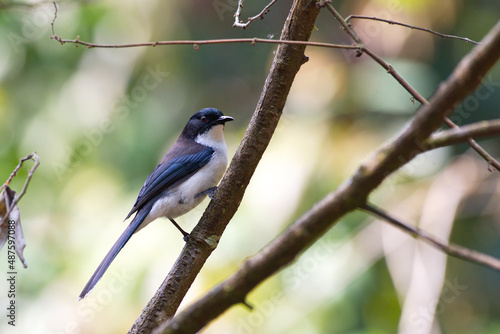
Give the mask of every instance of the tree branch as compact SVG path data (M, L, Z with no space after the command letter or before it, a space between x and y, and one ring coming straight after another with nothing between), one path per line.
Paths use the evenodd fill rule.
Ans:
M473 44L478 45L479 43L468 38L457 36L440 33L432 30L428 28L423 28L403 23L391 20L384 19L380 18L361 15L350 15L345 19L346 23L353 19L358 19L373 20L387 23L391 25L397 25L405 27L416 30L423 31L445 38L456 39L468 42Z
M229 278L217 286L205 296L187 308L161 327L158 333L193 332L209 322L233 305L241 302L252 289L290 263L303 251L319 238L345 214L366 204L368 195L389 175L420 153L422 144L441 124L443 118L452 111L454 106L480 85L480 78L486 74L500 57L500 22L498 22L478 46L462 59L448 79L441 84L428 103L420 107L411 123L396 139L381 147L362 164L353 175L336 190L328 195L297 220L285 231L255 255L244 262L238 271ZM196 324L195 328L190 324Z
M396 219L384 211L371 204L367 203L360 208L376 216L406 232L416 238L421 239L434 247L453 257L459 258L470 262L482 265L495 270L500 271L500 260L492 256L453 244L448 244L440 239L417 227L411 226Z
M28 186L35 171L38 167L40 163L38 156L35 151L27 156L20 159L19 163L10 175L6 182L0 187L0 194L6 186L8 186L19 170L22 166L25 161L30 160L34 160L34 164L28 173L26 180L22 189L20 193L16 197L7 211L4 217L1 217L0 226L2 226L13 209L25 194Z
M233 26L234 27L240 27L244 29L245 29L254 21L258 19L263 19L265 14L266 14L270 11L270 7L278 0L271 0L271 2L267 5L264 8L260 13L252 17L249 17L246 23L243 23L240 19L241 10L244 6L243 5L244 0L239 0L238 3L237 9L234 15L235 19Z
M488 163L490 171L494 171L490 168L493 167L499 171L500 171L500 162L499 162L485 150L473 139L469 137L465 139L469 145L470 146ZM454 129L458 129L459 127L448 118L445 118L444 121L450 128Z
M255 111L242 141L215 195L197 226L193 230L187 243L167 277L131 329L129 333L148 333L166 319L172 317L192 283L208 257L215 248L226 226L238 208L248 184L275 130L282 113L288 94L296 74L301 66L307 59L304 54L305 45L298 45L280 44L278 48L271 68ZM313 29L319 10L310 0L296 0L293 4L289 15L285 23L281 36L281 40L291 40L304 41L308 40ZM186 325L190 328L203 325L192 321ZM244 302L243 298L234 302Z
M171 45L191 45L197 51L201 45L224 44L249 43L253 45L258 43L275 44L285 44L303 46L310 46L330 48L341 49L349 49L356 50L360 48L358 46L338 44L315 42L296 40L285 40L281 39L277 40L260 38L243 38L221 39L199 40L188 40L166 41L145 42L139 43L113 44L99 44L80 40L80 36L78 36L74 39L64 39L56 35L54 27L58 12L58 8L56 2L53 2L55 10L53 19L51 23L52 36L49 38L56 41L63 45L68 43L70 44L81 45L90 48L122 48L145 47L151 46L151 47Z
M422 104L428 104L429 102L420 94L389 64L382 59L377 54L367 47L347 22L335 9L327 0L320 5L326 7L338 21L346 32L358 45L360 47L357 54L358 57L363 53L367 54L379 64L405 88L414 98ZM500 162L497 161L487 152L472 138L468 138L467 141L470 146L481 156L486 160L489 165L500 171ZM452 128L459 127L446 117L444 117L445 123Z
M140 43L118 44L96 44L79 40L79 36L75 39L72 40L68 39L63 39L55 35L50 37L63 45L69 43L85 46L89 48L127 48L152 46L152 47L168 45L192 45L195 50L199 50L199 45L225 44L248 43L254 45L258 43L277 44L299 45L321 47L341 49L348 49L357 50L358 46L328 43L314 42L308 42L292 40L278 40L258 38L244 38L222 39L200 40L188 40L166 41L146 42Z
M466 141L471 137L479 138L500 135L500 119L495 120L482 121L467 125L437 132L433 134L425 141L424 146L430 149L428 150L452 145Z

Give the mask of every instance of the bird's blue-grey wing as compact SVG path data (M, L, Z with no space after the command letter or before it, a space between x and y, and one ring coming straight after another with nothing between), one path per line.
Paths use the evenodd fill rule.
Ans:
M84 298L94 287L103 275L111 263L130 238L137 230L149 213L154 203L149 203L149 201L162 192L183 182L199 170L209 162L214 152L213 149L206 147L199 147L198 150L191 150L191 154L186 154L176 158L168 159L156 167L156 168L147 179L140 192L132 210L127 217L127 218L137 210L137 214L107 254L82 291L79 298Z
M194 153L183 155L179 157L173 158L166 162L159 164L153 172L149 175L140 191L135 203L132 209L126 219L128 218L143 205L159 194L180 184L193 175L209 162L215 150L205 146L204 149Z

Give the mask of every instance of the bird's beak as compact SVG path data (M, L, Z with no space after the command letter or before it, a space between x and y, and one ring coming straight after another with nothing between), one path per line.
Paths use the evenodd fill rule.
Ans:
M215 119L214 124L224 124L229 121L233 121L234 119L233 117L227 116L223 116L219 117L216 121Z

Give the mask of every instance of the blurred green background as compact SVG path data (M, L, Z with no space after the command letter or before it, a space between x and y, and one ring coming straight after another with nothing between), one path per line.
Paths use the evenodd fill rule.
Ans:
M184 245L181 236L167 220L159 220L132 238L88 299L78 302L76 297L105 254L126 226L122 223L144 181L179 134L190 115L204 107L215 107L237 119L225 128L230 157L234 154L257 102L277 45L247 44L201 46L198 52L188 45L123 49L88 49L49 40L54 8L50 2L25 6L0 1L0 183L4 182L22 157L36 150L42 162L19 206L27 245L25 252L28 270L18 262L16 328L6 324L7 293L0 293L0 333L123 333L128 330L163 280ZM256 308L253 312L236 305L203 331L213 333L500 333L500 273L450 258L359 211L346 216L293 265L257 288L247 299ZM309 47L305 52L309 58L294 82L280 125L251 182L240 208L180 307L186 306L238 268L239 264L277 236L287 225L345 180L371 151L396 134L417 110L408 93L366 55L356 58L354 52ZM486 164L463 144L422 155L387 180L370 200L401 218L446 239L500 258L500 173L489 172ZM55 27L58 37L103 43L121 43L169 40L244 37L278 38L292 1L278 1L264 20L254 22L247 30L232 28L236 0L184 1L114 1L61 1ZM382 23L357 21L352 25L368 45L391 64L426 98L474 45ZM435 1L398 0L336 1L332 2L343 15L356 14L376 16L479 40L500 18L499 0ZM466 99L452 118L458 125L500 117L500 66L496 66L478 92ZM322 11L312 35L314 41L352 44L329 13ZM186 230L193 229L207 202L177 220ZM246 2L242 17L254 16L267 2ZM493 156L500 157L499 139L480 141ZM30 165L29 161L10 185L19 192ZM1 270L7 273L7 251L0 251ZM0 281L1 291L6 291L7 281Z

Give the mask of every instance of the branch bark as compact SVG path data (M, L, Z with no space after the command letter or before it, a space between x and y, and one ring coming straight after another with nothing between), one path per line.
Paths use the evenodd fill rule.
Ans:
M129 333L149 333L163 321L173 316L186 293L208 257L216 247L221 236L226 226L238 208L248 184L277 126L291 86L300 67L307 59L304 54L305 45L298 45L280 44L278 48L269 74L267 78L258 104L242 141L215 195L198 224L193 230L185 247L167 277L135 323ZM295 0L281 34L281 40L288 40L307 41L313 29L319 10L314 3L308 0ZM187 332L194 332L197 327L202 326L193 320L185 324ZM234 303L244 302L243 298L236 294L233 299Z
M480 138L498 135L500 134L500 119L495 120L482 121L459 127L441 131L431 135L425 143L425 146L431 149L447 146L467 141L471 137Z
M391 25L397 25L416 30L427 32L443 38L456 39L468 42L469 43L477 45L479 43L468 38L457 36L440 33L432 30L428 28L423 28L403 23L391 20L376 17L372 17L363 15L350 15L345 19L346 23L353 19L358 19L371 20L383 22L387 23Z
M176 333L193 332L200 329L231 306L244 300L246 295L259 284L285 266L289 264L303 251L319 238L345 214L366 204L368 195L389 175L423 151L421 148L426 139L440 126L442 121L462 99L479 86L480 80L500 57L500 21L489 33L477 47L464 57L447 80L443 82L427 104L423 105L417 112L412 122L396 139L381 147L362 164L353 175L336 190L328 195L296 221L285 231L258 253L243 263L239 270L200 299L163 325L156 333Z
M416 238L424 241L434 247L451 256L482 265L495 270L500 271L500 260L492 256L457 245L448 243L440 239L417 227L405 223L393 217L386 212L378 208L371 204L367 204L360 208L380 218Z

